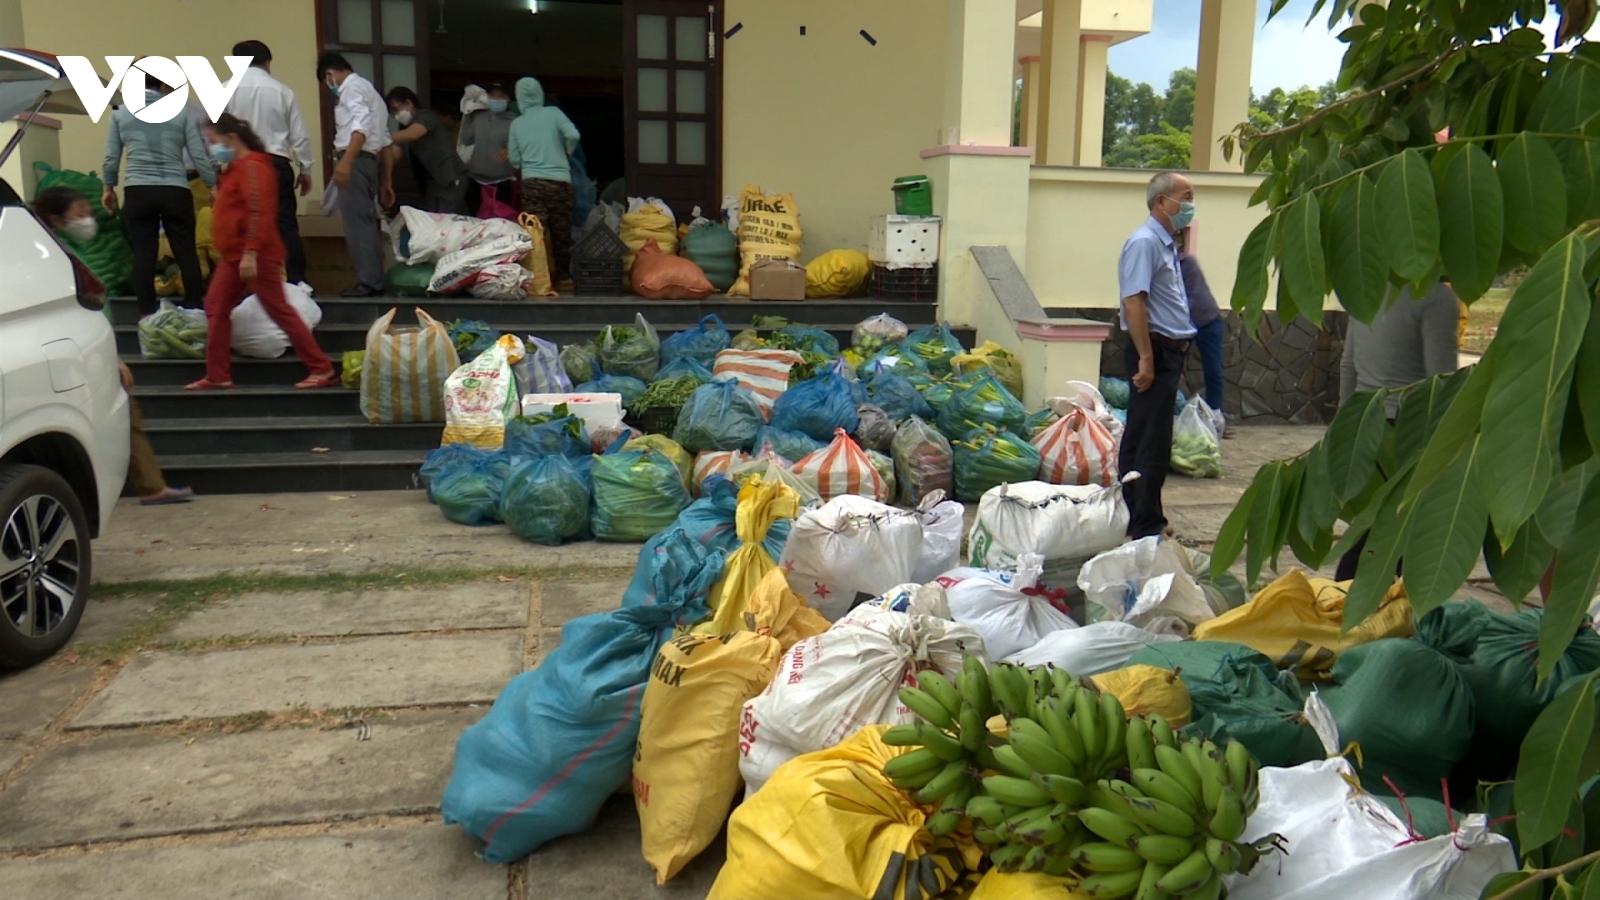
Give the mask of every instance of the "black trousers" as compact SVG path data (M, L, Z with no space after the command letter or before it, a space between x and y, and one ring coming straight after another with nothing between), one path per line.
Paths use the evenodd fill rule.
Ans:
M123 216L132 252L132 273L139 316L144 316L158 311L159 302L154 285L160 238L164 230L173 256L182 274L186 307L202 309L205 292L195 241L196 220L193 195L188 187L153 185L125 187L123 202Z
M278 191L277 226L285 251L285 262L288 283L299 284L305 280L306 260L303 244L298 231L297 214L298 210L295 175L289 159L275 155L270 157L277 173Z
M1170 465L1175 405L1189 342L1180 348L1153 339L1154 382L1146 392L1130 386L1128 417L1119 454L1119 469L1122 474L1138 471L1140 477L1124 486L1124 498L1131 513L1127 534L1134 539L1160 534L1168 525L1162 506L1161 493ZM1130 343L1126 351L1130 384L1138 369L1138 353Z

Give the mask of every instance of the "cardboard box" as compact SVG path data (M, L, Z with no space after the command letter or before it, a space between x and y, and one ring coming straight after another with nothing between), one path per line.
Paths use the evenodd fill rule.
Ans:
M614 393L577 393L573 394L529 394L522 397L522 415L530 416L549 412L559 405L566 404L570 413L583 419L586 429L592 430L598 427L614 428L622 423L623 417L622 395Z
M772 301L803 301L806 294L806 273L804 268L794 261L785 259L769 259L756 262L750 269L750 299Z

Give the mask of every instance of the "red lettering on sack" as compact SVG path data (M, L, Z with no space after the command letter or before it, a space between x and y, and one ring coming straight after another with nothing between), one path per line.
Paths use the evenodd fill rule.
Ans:
M648 807L649 803L650 786L635 776L631 778L634 796L642 804Z

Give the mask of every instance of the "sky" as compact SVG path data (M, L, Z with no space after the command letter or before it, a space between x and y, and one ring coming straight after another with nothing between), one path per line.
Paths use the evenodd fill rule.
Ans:
M1253 53L1252 90L1259 95L1279 86L1289 91L1303 85L1318 86L1336 78L1345 47L1326 27L1326 13L1321 13L1315 22L1305 25L1314 0L1289 0L1284 10L1269 23L1266 19L1271 0L1258 0L1258 29ZM1163 91L1173 69L1196 66L1200 11L1198 0L1154 0L1153 32L1110 48L1108 65L1113 72L1136 82L1145 81ZM1552 35L1557 23L1553 13L1538 28ZM1588 33L1591 40L1600 35L1600 23Z

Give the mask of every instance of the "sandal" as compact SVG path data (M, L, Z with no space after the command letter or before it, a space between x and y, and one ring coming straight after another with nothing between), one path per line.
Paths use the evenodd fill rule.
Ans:
M312 375L294 385L297 390L307 390L341 386L341 380L338 373L330 369L324 373Z
M230 390L235 389L235 385L232 381L224 382L213 382L203 378L187 385L185 389L191 391Z
M140 499L140 505L145 506L153 506L183 504L191 502L195 497L193 489L188 487L176 488L169 487L160 494L153 497Z

